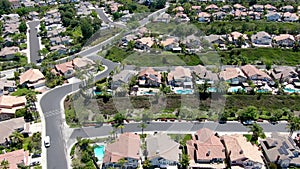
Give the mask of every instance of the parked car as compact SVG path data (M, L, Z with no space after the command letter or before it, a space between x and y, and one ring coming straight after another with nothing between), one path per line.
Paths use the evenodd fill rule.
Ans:
M244 125L253 125L254 121L252 120L246 120L241 123Z
M50 137L48 136L46 136L44 140L44 144L46 148L50 147Z

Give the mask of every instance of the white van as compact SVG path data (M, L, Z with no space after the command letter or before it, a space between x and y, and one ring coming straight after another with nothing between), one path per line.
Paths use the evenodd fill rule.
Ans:
M50 147L50 137L48 136L46 136L44 140L44 144L46 148Z

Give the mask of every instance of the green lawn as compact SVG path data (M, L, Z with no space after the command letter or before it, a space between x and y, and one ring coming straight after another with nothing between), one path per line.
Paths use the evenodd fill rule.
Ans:
M14 92L10 95L15 96L24 96L29 93L34 93L38 94L38 92L36 92L30 89L24 88L18 88L17 91Z

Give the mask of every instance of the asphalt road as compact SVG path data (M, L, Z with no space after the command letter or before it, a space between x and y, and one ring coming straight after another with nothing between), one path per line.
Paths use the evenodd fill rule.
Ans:
M157 131L157 132L180 133L193 133L202 128L208 128L216 132L226 133L230 134L231 133L249 132L249 127L245 126L238 122L229 122L225 124L220 124L217 122L150 122L144 130L145 132L150 131L148 132L153 132ZM73 134L71 135L70 139L75 139L78 137L92 138L97 137L105 136L109 135L113 128L110 126L104 126L99 128L93 127L87 127L74 130ZM257 123L263 127L265 133L278 132L289 132L286 128L286 123L281 123L274 125L267 123ZM130 123L125 125L123 131L126 132L141 132L141 129L139 127L139 123Z
M126 28L126 26L121 24L115 23L110 20L105 13L103 9L99 8L95 9L96 12L100 18L104 23L112 25L116 27L122 28Z
M29 28L29 35L30 51L30 61L31 63L35 63L36 65L37 61L38 60L42 58L39 55L40 46L39 45L39 40L37 36L38 32L39 31L35 28L40 24L40 21L30 21L32 22L28 22Z
M78 82L78 83L61 86L54 90L50 91L43 96L40 102L41 107L45 117L46 125L46 135L50 136L51 140L51 146L47 150L47 169L67 169L66 149L65 142L63 139L62 130L63 122L61 116L62 112L60 109L60 102L64 96L78 89L82 82ZM96 60L98 59L102 61L102 63L108 67L106 71L99 75L95 77L95 81L107 77L117 64L110 61L97 56L92 56L89 58Z

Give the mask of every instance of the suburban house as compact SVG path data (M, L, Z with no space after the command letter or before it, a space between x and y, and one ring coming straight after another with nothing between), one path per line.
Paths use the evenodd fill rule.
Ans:
M159 45L163 46L164 50L171 51L174 49L172 48L177 48L179 45L179 43L178 43L176 38L172 37L169 37L167 38L159 43L161 44Z
M201 6L193 6L192 5L191 10L200 11L201 11Z
M291 47L293 46L295 41L294 36L293 36L289 34L281 34L279 35L274 37L273 39L277 45L284 47Z
M3 121L0 122L0 145L3 146L7 146L10 140L9 137L14 131L18 130L20 131L24 129L25 122L24 117L18 117L20 118L15 118Z
M269 21L281 21L281 14L277 12L271 11L269 11L265 16L268 22Z
M114 90L118 88L118 87L122 87L122 84L128 84L133 76L135 76L137 72L132 70L122 70L120 73L116 74L113 75L112 80L111 89Z
M185 88L193 88L192 79L192 77L191 72L189 68L185 68L181 66L177 66L176 68L168 73L168 81L170 85L175 87L179 86Z
M206 12L199 12L197 15L199 23L200 22L209 22L210 20L211 14L210 14Z
M138 76L139 85L142 86L155 87L159 87L161 83L161 75L160 73L155 71L153 68L149 67L145 69L140 72Z
M37 69L29 69L21 75L20 76L20 85L25 86L23 87L33 88L37 88L45 85L45 80L46 82L44 75Z
M263 12L264 10L264 6L259 4L256 4L252 6L253 11L256 12Z
M244 12L247 11L247 8L243 6L240 4L234 4L233 6L235 10L239 10Z
M229 43L230 42L236 44L237 44L239 39L241 38L246 41L247 39L248 41L248 38L246 34L243 34L239 32L234 31L236 32L231 32L228 36Z
M294 68L287 66L280 66L273 68L270 74L276 81L277 79L279 83L287 82L288 83L298 82L299 80L298 74L295 70Z
M295 13L285 12L283 15L283 21L290 22L297 22L299 19L298 15Z
M291 14L294 10L294 7L291 5L286 5L288 6L284 6L279 9L283 12L291 12Z
M16 85L15 81L11 80L4 79L0 79L0 96L9 94L10 92L14 92L16 89L17 88Z
M193 72L196 76L197 80L196 78L196 83L201 83L199 84L203 83L208 82L206 83L212 84L217 81L219 80L217 73L213 73L212 71L205 69L207 68L201 65L198 65L193 67Z
M179 6L175 8L172 10L176 12L176 13L180 12L184 12L184 8L181 6Z
M224 5L220 10L227 13L227 12L231 12L233 8L231 7L233 6L228 5Z
M161 168L167 168L170 166L177 166L181 153L180 144L171 139L167 134L159 133L152 135L148 135L146 139L147 151L147 158L150 160L151 166Z
M237 166L250 169L258 169L263 168L264 163L262 157L263 156L261 150L260 152L257 146L252 144L245 139L247 138L242 135L237 134L233 135L225 135L221 137L222 142L224 145L226 149L226 157L231 160L229 162L230 168L233 167Z
M159 16L160 17L155 18L153 22L158 22L169 23L171 20L171 16L169 14L165 13Z
M16 53L19 52L19 47L14 46L12 47L5 47L1 49L0 54L0 58L5 59L12 59L14 58Z
M74 59L73 58L72 63L74 67L74 69L78 70L82 69L83 70L92 70L94 69L94 65L97 64L92 60L88 58L84 58L78 57Z
M180 13L176 13L175 18L174 17L175 22L183 23L191 21L189 20L191 19L187 16L188 15L182 12L178 12Z
M62 55L67 53L67 49L65 45L59 44L61 45L58 45L50 47L50 51L53 51L58 53L58 55Z
M19 0L9 0L10 3L13 9L16 9L21 7L21 4Z
M105 154L103 160L103 164L102 168L106 169L112 167L121 167L118 160L125 159L126 161L125 163L122 167L126 168L125 169L129 168L134 169L138 168L138 161L140 158L140 149L141 143L139 135L138 135L131 133L124 133L119 136L115 142L107 145L105 149Z
M251 19L256 20L260 20L261 18L261 13L257 12L250 11L249 10L248 15L250 18Z
M0 161L2 162L4 160L8 161L9 165L9 169L17 169L19 168L18 165L22 165L27 166L29 165L29 151L24 151L24 149L19 149L21 150L17 150L3 154L0 154Z
M21 96L19 97L15 96L3 95L4 96L0 96L0 121L3 120L9 119L15 117L15 111L19 109L24 108L26 104L26 100L25 96Z
M235 19L246 19L246 18L248 15L248 13L240 10L236 10L235 9L234 14Z
M249 80L258 81L265 81L269 82L272 81L272 78L266 73L256 68L255 66L251 65L247 64L249 65L245 65L241 67L241 69L247 77Z
M299 149L292 138L288 136L281 135L278 133L272 133L271 137L267 137L266 139L260 141L261 146L264 154L264 156L267 162L271 162L276 164L280 166L280 168L299 167L300 167L300 164Z
M258 32L255 34L251 36L251 41L253 45L258 46L262 46L260 45L266 46L270 46L271 48L272 41L272 37L268 33L264 31L259 31L261 32Z
M218 11L219 9L217 5L213 4L209 5L204 9L207 11Z
M247 78L247 77L240 68L226 68L226 69L220 72L219 75L220 80L226 81L228 83L232 85L236 85L240 84L244 82L246 82Z
M217 12L216 12L212 14L215 19L218 20L223 20L226 16L227 14L225 12L219 11Z
M203 128L199 130L192 136L192 140L188 140L186 143L186 148L188 156L189 154L190 160L190 168L225 168L225 162L224 164L225 156L225 149L219 138L215 134L212 130L205 128Z
M149 50L151 48L154 43L154 41L152 37L142 37L144 38L137 39L135 45L136 48L143 50Z
M58 75L64 76L65 78L69 78L73 76L75 74L75 70L73 65L71 60L70 62L69 60L69 62L62 63L54 66L54 69L52 69L52 72Z
M218 35L210 34L212 35L205 36L205 39L211 44L215 44L219 46L224 46L226 42L225 37L225 35Z
M270 11L276 11L277 9L277 8L269 4L267 4L264 6L265 10Z

